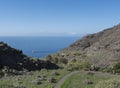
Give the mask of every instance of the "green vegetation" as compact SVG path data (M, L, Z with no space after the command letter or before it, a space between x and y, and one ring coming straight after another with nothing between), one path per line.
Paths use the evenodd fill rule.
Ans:
M94 87L97 88L120 88L120 79L111 79L109 80L101 81Z
M86 70L90 70L90 65L89 61L71 61L71 63L70 61L66 67L67 70L82 70L80 69Z
M39 71L24 72L23 74L19 75L7 75L3 77L0 78L0 88L53 88L57 81L66 74L68 73L68 71L60 69L56 70L49 70L43 69Z
M59 63L65 64L65 66L68 62L69 61L65 58L60 58L59 61Z
M101 70L104 72L106 72L114 74L120 74L120 62L116 63L114 63L114 65L110 67L107 67Z
M116 73L120 73L120 62L118 63L117 63L114 65L112 70L114 74Z
M105 73L95 72L81 71L81 72L73 74L73 75L67 78L64 82L59 88L119 88L117 87L96 87L101 85L97 83L99 83L99 81L103 81L102 84L104 81L102 80L106 80L111 78L115 78L115 76L113 75L107 74Z
M64 57L59 55L59 53L58 53L54 55L48 55L46 58L46 60L50 61L57 64L62 64L66 65L68 62L68 60Z

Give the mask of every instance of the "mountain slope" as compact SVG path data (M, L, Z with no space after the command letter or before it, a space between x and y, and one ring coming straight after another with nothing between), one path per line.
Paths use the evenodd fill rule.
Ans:
M69 63L69 62L74 61L72 60L79 62L89 61L90 64L98 67L103 68L112 66L116 63L120 62L120 25L117 25L111 28L106 29L100 32L94 34L90 34L86 36L85 36L79 40L72 44L68 47L61 51L58 56L56 55L55 57L59 58L57 59L66 58L68 61L68 65Z
M101 32L95 34L91 34L86 36L74 43L69 47L67 48L69 49L80 50L83 49L81 50L86 49L91 47L95 47L97 50L97 48L100 49L108 49L112 50L116 48L112 45L119 45L120 41L120 25L116 25L118 26L115 26L111 28L105 30ZM119 47L118 48L119 50Z

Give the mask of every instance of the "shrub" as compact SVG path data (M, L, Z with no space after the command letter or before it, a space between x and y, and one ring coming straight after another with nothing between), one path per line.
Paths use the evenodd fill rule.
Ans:
M46 76L44 75L38 75L37 77L42 81L46 80Z
M57 52L56 56L60 56L59 52L58 54Z
M35 79L35 80L31 82L35 84L38 85L42 84L40 79Z
M54 77L51 77L47 79L47 82L50 83L55 83L55 81L56 81Z
M69 61L65 58L61 58L60 60L59 58L59 62L65 64L69 63L67 62Z
M89 85L94 83L92 81L87 79L88 80L84 80L83 82L85 85Z
M52 60L52 56L51 55L47 55L46 60L47 60L51 61Z
M120 73L120 62L118 63L117 63L113 66L113 70L112 68L113 73Z
M52 76L56 76L60 74L59 73L55 71L51 73Z
M14 69L10 69L8 66L4 66L4 67L0 72L0 76L4 76L17 75L21 75L25 73L26 72L20 71L18 71Z
M74 70L78 70L82 69L82 64L79 62L77 62L73 64L73 68Z
M89 62L90 61L77 61L77 59L74 63L74 61L69 62L67 66L66 65L67 70L71 70L69 71L74 70L82 70L80 69L86 70L90 70L90 66L91 66Z
M84 70L90 70L90 66L91 66L89 62L90 61L84 61L82 64Z
M93 65L88 64L91 66L89 67L91 71L99 71L100 69L100 67Z
M114 74L120 74L120 62L119 62L115 64L111 67L107 67L101 70L104 72L108 72Z
M75 63L77 60L76 59L72 59L71 62Z
M2 74L3 72L4 76L8 76L9 72L9 67L5 66L4 67L2 70Z
M52 61L55 63L58 63L58 58L56 57L54 58L53 59Z
M82 64L79 62L69 62L66 68L66 69L70 71L74 70L78 70L82 69Z
M73 55L76 56L80 56L83 55L79 52L74 52Z
M120 80L118 79L110 79L108 80L101 81L94 87L97 88L120 88Z

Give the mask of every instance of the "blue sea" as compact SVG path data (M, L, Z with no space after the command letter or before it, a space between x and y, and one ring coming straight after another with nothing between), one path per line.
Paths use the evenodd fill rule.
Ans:
M79 39L81 38L79 37L0 37L0 41L2 41L6 43L10 46L12 47L23 51L23 53L31 57L35 57L42 58L49 54L52 54L57 52L67 47L74 42Z

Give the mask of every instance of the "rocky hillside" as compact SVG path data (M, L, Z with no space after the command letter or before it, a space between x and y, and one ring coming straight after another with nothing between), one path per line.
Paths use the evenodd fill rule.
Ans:
M4 68L4 66L6 66L12 69L21 70L25 69L28 70L40 70L41 68L52 69L58 68L58 66L54 64L49 61L42 60L36 59L32 59L23 54L24 53L20 50L17 50L13 48L12 48L6 44L2 42L0 42L0 69Z
M69 61L68 62L75 60L83 62L84 61L89 61L90 64L98 67L106 67L111 66L116 63L119 62L120 62L120 25L117 25L111 28L106 29L98 33L92 34L88 34L90 35L85 36L79 40L72 44L68 47L63 50L55 56L53 56L59 58L57 59L65 58Z
M101 32L94 34L92 34L88 35L77 41L71 45L66 49L75 50L83 50L90 49L99 50L106 49L111 51L112 50L119 51L120 49L120 25L116 25L118 26L115 26L111 28L105 30Z

